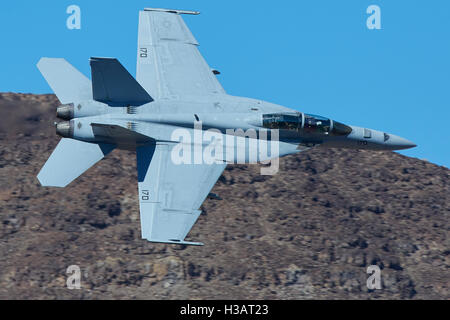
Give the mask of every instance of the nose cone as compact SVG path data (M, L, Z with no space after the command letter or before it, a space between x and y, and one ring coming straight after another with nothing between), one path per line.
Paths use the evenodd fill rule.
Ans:
M418 146L416 144L408 140L401 137L395 135L389 134L389 137L385 143L388 148L392 150L401 150L413 148Z

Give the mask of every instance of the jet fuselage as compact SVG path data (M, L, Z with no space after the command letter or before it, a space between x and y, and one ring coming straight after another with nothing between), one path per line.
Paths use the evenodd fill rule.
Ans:
M230 135L234 131L246 133L253 130L256 134L256 139L267 139L272 137L271 132L277 129L279 142L290 147L280 149L279 157L316 146L331 148L341 148L383 150L399 150L415 147L415 144L398 136L371 129L347 125L324 117L305 114L298 111L267 102L252 99L229 96L225 95L211 99L200 98L196 101L155 101L139 107L111 107L105 104L92 100L61 106L57 113L59 117L69 121L57 124L57 133L62 136L88 142L103 143L114 143L114 138L96 135L91 124L98 123L122 126L159 141L167 141L167 136L158 138L161 126L175 130L178 128L208 130L216 130L225 135ZM130 145L116 141L119 148L130 149ZM248 143L243 147L248 148ZM176 143L181 141L171 141Z

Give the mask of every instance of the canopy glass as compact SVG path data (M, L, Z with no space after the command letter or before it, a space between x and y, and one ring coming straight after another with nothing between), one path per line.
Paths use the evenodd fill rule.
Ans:
M347 135L351 133L352 129L346 125L321 116L299 113L278 113L276 114L269 114L263 115L263 127L269 129L274 129L296 131L306 134L317 135Z

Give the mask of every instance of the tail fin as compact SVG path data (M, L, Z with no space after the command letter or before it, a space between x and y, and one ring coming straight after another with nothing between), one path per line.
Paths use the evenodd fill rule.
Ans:
M54 187L65 187L81 175L114 149L114 145L104 144L93 144L75 140L63 138L60 142L38 175L38 179L43 186Z
M153 101L152 98L123 66L117 59L111 58L91 58L90 62L92 74L92 78L93 96L94 100L105 103L111 106L125 106L123 105L139 106Z
M88 100L92 99L92 89L91 82L89 79L76 69L64 59L58 58L42 58L37 65L38 68L62 104L72 103L78 101Z

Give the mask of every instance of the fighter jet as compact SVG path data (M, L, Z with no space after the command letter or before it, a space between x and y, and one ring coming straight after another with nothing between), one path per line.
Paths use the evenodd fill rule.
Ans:
M90 58L91 81L63 59L42 57L37 66L62 104L57 110L57 117L65 121L56 124L56 133L63 137L38 175L41 185L49 187L65 187L115 149L136 150L142 238L151 242L188 245L202 245L202 243L186 241L187 236L201 214L200 207L228 164L268 161L315 147L381 150L397 150L415 147L414 143L395 135L375 130L348 125L320 116L305 113L260 100L227 95L217 78L219 71L210 68L198 50L199 45L182 18L184 14L197 15L199 12L149 8L139 12L137 71L136 79L114 58ZM262 153L259 142L271 142ZM257 134L243 136L235 133L251 131ZM234 142L239 137L244 143ZM208 160L206 154L214 158Z

